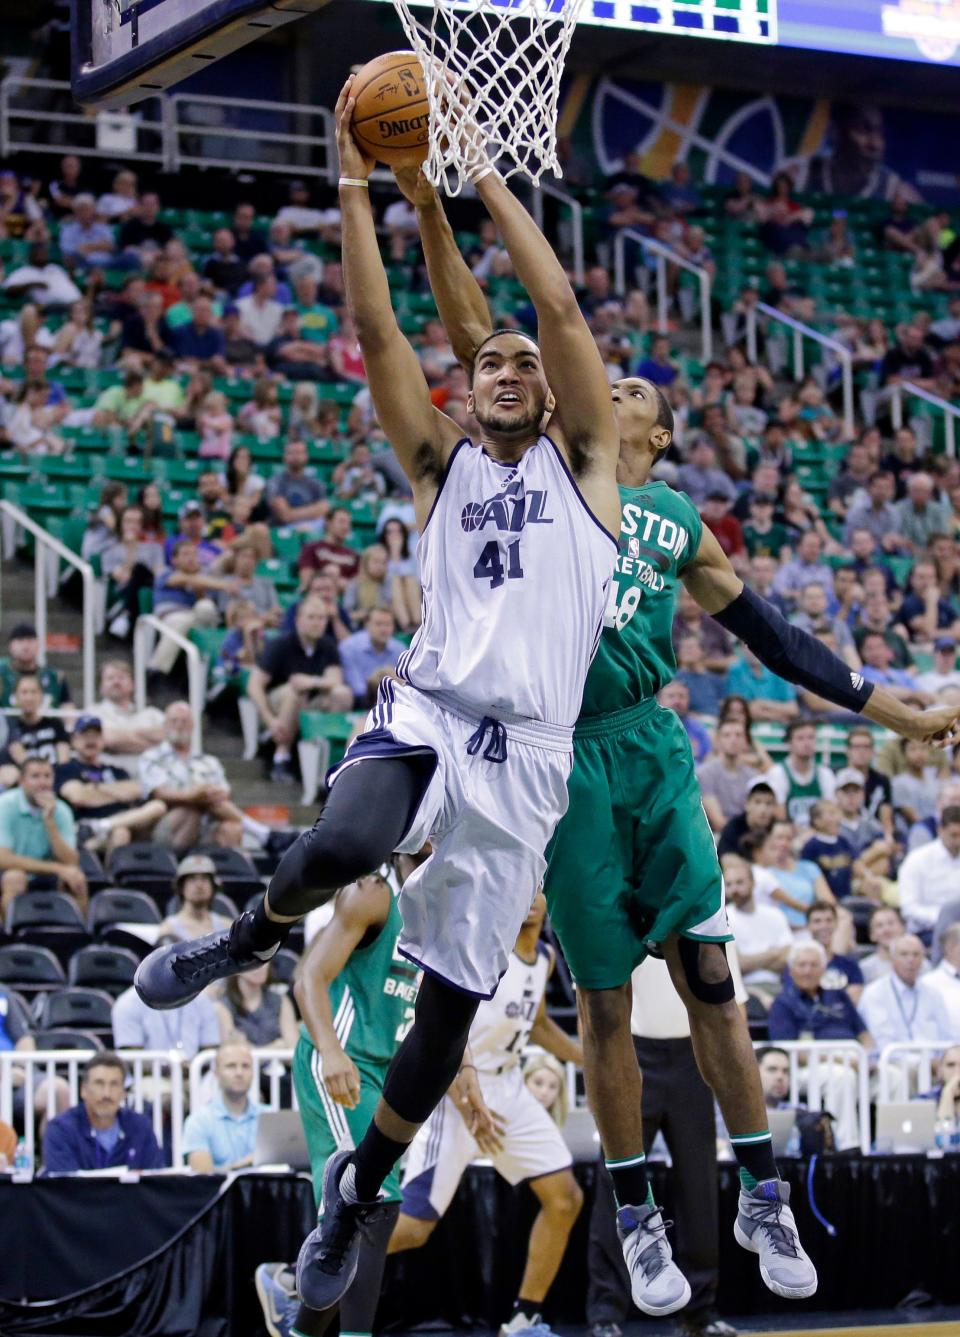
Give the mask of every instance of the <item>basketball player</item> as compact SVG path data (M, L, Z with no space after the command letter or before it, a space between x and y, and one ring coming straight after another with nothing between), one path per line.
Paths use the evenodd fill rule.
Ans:
M546 1015L545 990L556 961L553 950L539 940L547 904L539 892L519 934L507 969L493 998L481 1004L472 1025L462 1075L464 1081L475 1072L479 1095L469 1113L486 1108L494 1123L486 1137L478 1140L458 1110L457 1089L437 1106L412 1143L406 1164L401 1210L388 1250L392 1253L423 1246L444 1214L468 1165L481 1151L512 1186L526 1181L541 1204L531 1231L527 1260L513 1314L500 1329L499 1337L510 1337L536 1327L539 1337L549 1334L538 1313L560 1266L571 1230L582 1205L582 1195L571 1170L571 1154L550 1114L528 1089L522 1077L521 1055L531 1040L564 1061L582 1064L581 1046ZM470 1103L466 1090L458 1099Z
M545 847L566 806L574 724L600 630L616 553L618 433L602 360L562 268L547 241L496 171L481 162L470 173L537 311L542 344L514 331L495 334L476 353L468 406L482 428L476 445L433 405L415 353L401 334L393 310L366 186L374 162L359 151L351 135L350 79L337 101L344 276L377 416L411 482L419 525L424 622L398 666L399 682L385 679L366 727L331 777L331 794L317 824L285 854L262 903L223 933L153 952L140 964L135 981L141 997L153 1007L179 1007L212 983L270 959L296 920L399 850L417 850L431 837L434 853L404 884L400 905L404 926L400 950L425 970L413 1025L392 1064L373 1120L356 1150L341 1150L327 1162L318 1223L297 1261L299 1295L309 1307L323 1310L341 1299L356 1274L360 1229L376 1206L382 1183L456 1076L479 1001L493 995L545 870Z
M693 1045L701 1072L718 1099L740 1166L742 1187L734 1235L743 1246L759 1254L762 1277L772 1291L792 1299L815 1292L816 1271L800 1245L785 1183L778 1179L758 1072L722 945L730 939L714 842L701 805L689 741L675 714L658 707L656 694L676 673L671 633L678 580L682 580L697 602L782 677L909 737L946 745L960 736L956 706L917 712L870 684L742 584L688 497L649 479L650 470L672 441L673 415L662 393L649 381L627 377L611 387L621 441L619 470L622 516L618 563L598 653L588 676L576 740L569 808L550 847L546 892L551 918L576 981L585 1055L585 1082L619 1203L618 1226L636 1305L653 1316L671 1313L686 1305L691 1289L675 1265L647 1182L641 1116L641 1076L630 1034L631 973L650 951L665 956L673 982L689 1012ZM417 209L431 284L454 350L467 368L489 334L489 313L475 280L472 287L438 199L423 177L401 171L397 180Z
M390 1062L413 1019L419 971L396 951L402 923L390 882L378 873L363 877L337 894L332 918L315 937L300 965L294 992L303 1021L293 1063L293 1080L310 1157L314 1190L319 1206L326 1163L339 1149L356 1146L372 1117ZM379 1213L368 1225L360 1250L356 1277L339 1304L341 1331L360 1337L372 1334L388 1243L400 1209L399 1178L393 1171L384 1182ZM280 1279L284 1264L261 1264L256 1271L256 1286L271 1337L321 1337L333 1317L333 1311L320 1312L292 1302ZM407 856L397 856L398 870L409 875L417 864Z

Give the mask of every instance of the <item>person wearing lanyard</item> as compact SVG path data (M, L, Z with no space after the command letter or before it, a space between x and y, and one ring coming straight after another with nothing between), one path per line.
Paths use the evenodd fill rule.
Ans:
M159 1169L164 1166L163 1153L158 1145L149 1119L125 1106L125 1066L117 1054L105 1052L96 1055L81 1070L80 1103L49 1122L43 1140L44 1173L50 1175L119 1167L135 1170Z
M859 1009L880 1051L888 1044L916 1041L942 1041L947 1044L953 1037L948 1014L942 996L920 976L926 962L923 944L914 934L904 934L890 945L892 973L868 985L862 995Z

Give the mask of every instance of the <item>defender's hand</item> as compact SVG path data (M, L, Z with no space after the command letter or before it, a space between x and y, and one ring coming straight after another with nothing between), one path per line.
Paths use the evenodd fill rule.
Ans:
M955 705L949 705L928 708L918 713L914 722L915 726L910 735L914 739L932 744L940 748L950 747L960 741L960 708Z
M482 1154L489 1157L496 1155L501 1149L505 1127L502 1117L487 1106L482 1094L475 1069L467 1067L461 1070L449 1092L469 1131L475 1139Z
M367 180L375 165L375 159L363 153L353 136L351 126L355 100L349 94L355 77L351 74L347 79L338 97L335 109L335 116L337 128L337 143L341 176Z
M394 174L398 187L406 199L416 208L425 208L433 204L438 199L434 188L424 175L421 167L394 167Z

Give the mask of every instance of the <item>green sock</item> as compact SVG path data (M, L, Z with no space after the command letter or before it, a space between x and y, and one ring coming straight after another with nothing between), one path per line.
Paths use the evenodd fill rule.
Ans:
M731 1145L738 1162L741 1185L746 1190L750 1192L760 1181L779 1178L772 1150L772 1141L769 1129L761 1132L730 1135Z

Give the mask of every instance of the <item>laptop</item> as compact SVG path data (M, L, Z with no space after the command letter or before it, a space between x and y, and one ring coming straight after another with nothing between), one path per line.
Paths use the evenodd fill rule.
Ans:
M786 1155L787 1147L796 1124L796 1112L792 1109L768 1109L768 1118L772 1144L772 1150L775 1157L781 1157Z
M915 1101L886 1103L877 1105L876 1146L878 1150L891 1148L893 1152L930 1152L936 1145L937 1101L917 1100Z
M600 1142L593 1115L587 1106L579 1106L571 1110L562 1129L562 1135L575 1162L596 1161L600 1154Z
M261 1112L258 1121L253 1157L253 1167L276 1166L287 1166L296 1171L310 1170L310 1162L299 1112L291 1110Z

